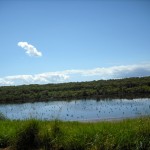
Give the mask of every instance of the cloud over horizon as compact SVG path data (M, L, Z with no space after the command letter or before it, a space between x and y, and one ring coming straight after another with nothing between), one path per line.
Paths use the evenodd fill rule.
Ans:
M38 84L57 83L71 82L78 81L88 81L92 80L109 79L127 78L130 77L137 77L150 76L150 63L146 63L148 64L131 65L117 66L98 68L96 68L88 70L67 70L55 72L50 72L32 75L24 75L8 76L1 78L0 79L0 86L14 85L31 84Z
M42 53L36 49L33 45L29 44L26 42L18 42L18 46L26 50L26 54L30 56L41 57L42 55Z

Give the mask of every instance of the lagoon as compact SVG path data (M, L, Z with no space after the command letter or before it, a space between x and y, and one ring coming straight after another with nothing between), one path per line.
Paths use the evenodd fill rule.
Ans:
M141 99L135 99L131 100L125 99L108 99L96 100L92 99L84 100L59 101L39 102L32 103L14 104L0 104L0 113L4 114L8 119L15 120L21 120L34 118L42 120L52 120L57 119L65 121L94 121L107 120L111 120L115 119L115 120L127 118L133 118L143 116L149 116L150 114L150 99L148 98L143 98Z

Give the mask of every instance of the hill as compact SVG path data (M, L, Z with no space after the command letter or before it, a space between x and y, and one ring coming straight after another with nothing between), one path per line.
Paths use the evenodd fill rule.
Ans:
M134 78L117 79L111 80L102 80L86 82L79 82L63 83L59 84L33 85L9 86L4 86L0 87L0 103L12 103L33 102L38 101L59 100L63 100L89 98L99 99L102 98L135 98L150 97L150 77L143 77L139 78L138 77Z

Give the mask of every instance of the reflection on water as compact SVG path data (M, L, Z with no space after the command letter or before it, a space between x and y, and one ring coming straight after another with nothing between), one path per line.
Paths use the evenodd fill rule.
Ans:
M91 121L95 120L112 119L128 118L133 117L143 116L150 115L150 99L146 98L144 99L136 99L132 100L122 99L115 99L107 101L105 100L98 100L100 101L92 100L73 100L68 102L66 101L41 102L32 103L18 104L6 104L0 105L0 112L2 113L10 119L22 119L35 118L45 120L49 120L56 119L74 121L85 121L83 120Z

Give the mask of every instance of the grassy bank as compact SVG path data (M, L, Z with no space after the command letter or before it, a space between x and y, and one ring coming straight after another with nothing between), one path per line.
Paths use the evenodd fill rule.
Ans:
M50 121L46 121L32 120L20 121L0 120L0 148L8 147L11 149L25 150L32 149L51 150L49 149L56 150L122 150L120 149L129 150L150 150L150 116L145 118L133 119L129 119L120 121L112 122L83 123L76 122L72 122Z

